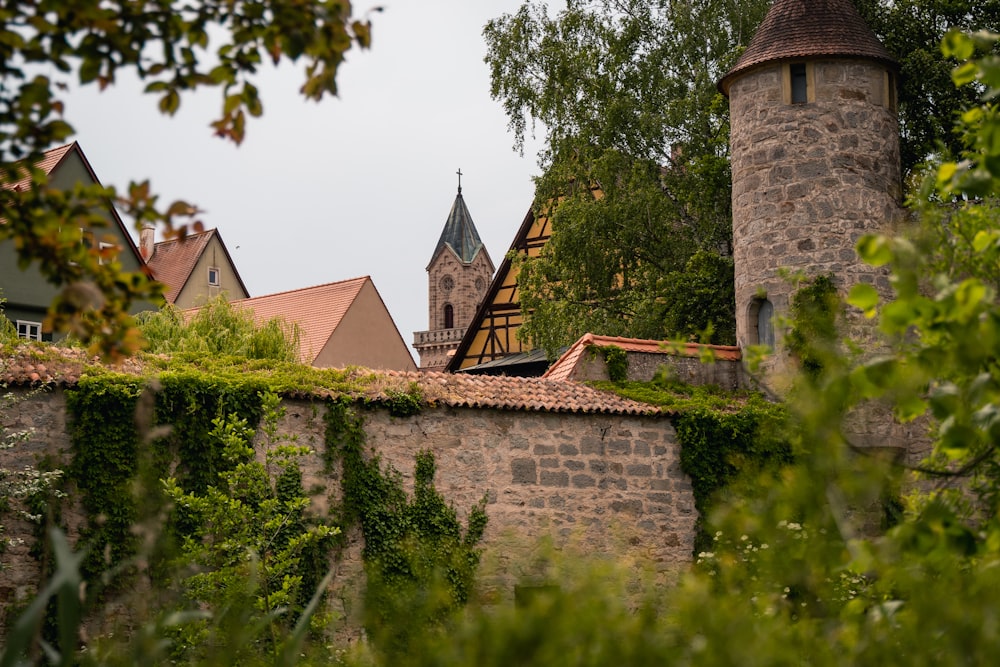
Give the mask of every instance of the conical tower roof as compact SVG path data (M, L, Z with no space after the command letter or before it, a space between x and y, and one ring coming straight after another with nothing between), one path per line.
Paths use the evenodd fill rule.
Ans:
M461 186L458 186L458 192L438 242L432 255L432 262L444 246L449 247L465 265L471 263L483 246L482 242L463 197Z
M861 17L851 0L775 0L738 62L718 83L719 90L727 95L732 80L742 73L765 63L817 57L855 57L880 61L894 67L898 64Z

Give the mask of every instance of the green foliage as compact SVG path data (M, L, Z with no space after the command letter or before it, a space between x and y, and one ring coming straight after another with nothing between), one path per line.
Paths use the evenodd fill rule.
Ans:
M695 252L688 260L683 270L669 273L662 280L663 287L657 290L658 294L669 293L670 297L664 305L664 328L672 340L694 340L708 344L735 345L736 339L733 306L735 302L734 267L732 258L701 249Z
M551 18L544 3L524 2L518 11L491 21L485 28L493 96L502 102L519 146L537 120L545 127L547 145L539 157L543 175L536 184L535 215L551 214L553 235L539 258L524 261L519 280L522 309L533 314L520 331L536 345L551 353L587 332L660 339L676 334L686 337L714 327L718 342L730 343L735 318L725 294L732 281L731 269L724 266L731 242L727 104L714 85L733 62L770 3L764 0L750 2L664 3L571 0ZM686 289L706 283L713 279L723 295L701 302L699 308L682 301Z
M257 324L251 311L232 305L223 295L210 300L187 320L172 304L158 311L147 311L137 315L140 330L150 352L158 354L190 353L215 357L219 355L290 362L298 361L301 332L297 325L285 322L283 318L275 317L262 324Z
M956 88L952 80L951 72L963 57L942 53L940 46L947 31L952 28L966 30L985 29L1000 33L1000 2L988 0L855 0L858 10L889 51L901 63L898 90L902 167L905 174L912 174L924 162L936 155L960 155L963 149L962 136L953 131L955 120L967 109L976 105L979 93L974 87Z
M17 331L14 323L4 316L4 305L7 301L2 295L2 289L0 289L0 344L5 344L9 345L16 344L18 340Z
M116 567L135 552L138 537L130 529L139 519L131 484L139 468L138 436L134 418L137 401L142 390L142 382L133 377L121 376L107 376L100 378L81 377L75 389L66 392L72 460L67 473L76 481L87 522L81 536L89 548L81 568L84 576L90 581L109 567Z
M790 318L792 326L783 340L790 352L797 358L806 377L815 378L822 370L824 361L837 354L838 326L841 322L843 307L831 275L823 275L808 279L803 279L791 300Z
M313 590L304 588L303 553L319 548L321 561L339 528L307 521L304 513L309 503L301 483L301 473L296 459L310 452L308 448L283 443L277 433L277 422L283 415L278 396L267 393L260 398L263 404L264 462L256 461L252 444L253 430L236 414L216 418L207 440L217 443L229 468L219 474L218 485L209 486L204 492L187 493L173 477L163 481L166 495L183 514L191 529L185 532L177 572L191 571L181 579L184 596L190 604L218 616L225 609L242 604L254 609L242 622L267 627L267 652L280 655L284 637L297 621ZM212 623L208 618L182 626L178 639L177 654L204 655L211 640ZM311 575L310 583L315 585L319 580Z
M752 392L730 393L711 386L692 386L672 380L662 369L653 382L593 383L599 388L613 391L625 397L660 406L673 415L672 420L680 446L680 460L682 469L691 479L696 507L699 513L694 553L711 549L713 541L712 533L706 522L716 506L751 491L741 484L741 480L755 479L757 474L774 474L793 462L792 448L787 436L787 414L785 406L769 402L760 394Z
M239 144L245 136L247 119L264 113L255 75L264 62L304 62L305 79L300 92L312 101L337 92L336 75L346 53L355 45L365 49L371 44L370 23L351 18L351 3L341 0L302 3L295 0L270 0L234 10L229 2L181 6L167 0L127 0L107 6L83 0L62 2L15 3L0 18L0 173L5 195L0 204L0 242L13 241L20 267L35 266L48 282L63 288L47 318L56 329L69 331L109 356L132 353L140 344L127 312L134 301L159 298L161 288L141 272L125 273L116 261L106 261L99 247L87 249L79 244L78 228L99 229L107 224L101 213L113 200L141 226L145 222L164 223L169 234L185 234L189 225L198 230L197 209L182 200L164 207L151 192L149 183L131 184L123 194L98 185L63 191L49 189L45 174L36 167L46 149L68 141L75 131L64 115L62 92L71 84L109 86L122 71L136 75L164 114L175 114L183 97L202 87L221 91L220 116L210 124L215 134Z
M407 501L400 473L390 467L384 468L378 455L365 456L361 420L344 404L333 403L327 414L327 449L337 452L343 468L341 482L346 523L359 523L364 537L363 555L368 583L365 594L365 623L368 635L390 663L395 663L407 656L416 637L434 628L469 599L481 552L476 548L486 527L485 498L469 511L467 528L463 531L454 508L448 505L434 487L435 463L433 455L428 451L417 452L413 498Z
M627 380L628 372L628 356L626 351L619 347L613 345L599 348L598 348L606 364L609 378L611 382L623 382Z

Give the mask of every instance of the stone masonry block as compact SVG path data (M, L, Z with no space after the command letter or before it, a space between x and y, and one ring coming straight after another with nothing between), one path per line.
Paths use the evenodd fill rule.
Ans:
M536 444L534 448L534 455L552 455L556 453L556 448L554 445L550 445Z
M565 456L575 456L579 454L579 449L575 445L569 444L564 443L559 445L559 454Z
M512 483L521 484L537 484L536 465L536 461L530 457L511 460Z
M603 441L601 438L594 436L584 436L580 442L580 450L581 454L603 456L605 453L605 446Z
M631 443L627 440L616 440L608 442L607 446L607 453L613 455L627 455L631 453Z
M631 464L626 467L626 474L630 476L639 477L648 477L652 476L652 467L647 464Z
M573 476L572 481L572 485L577 488L587 488L594 487L596 483L594 478L591 476L583 474L578 474Z
M568 473L543 470L540 476L540 484L544 486L569 487L569 477Z

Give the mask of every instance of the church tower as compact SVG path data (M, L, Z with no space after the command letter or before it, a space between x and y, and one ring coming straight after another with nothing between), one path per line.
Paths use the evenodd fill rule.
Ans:
M414 347L420 355L420 369L425 370L443 370L461 341L480 304L485 296L495 268L479 236L462 194L460 169L458 192L427 268L428 281L429 330L415 333Z
M882 292L889 290L885 270L864 265L854 248L861 235L885 229L900 216L901 176L896 98L897 64L861 18L851 0L775 0L743 55L718 84L730 101L733 229L737 334L739 347L762 344L781 347L772 316L788 313L793 287L778 274L783 267L810 277L831 273L839 290L846 292L854 283L870 283Z

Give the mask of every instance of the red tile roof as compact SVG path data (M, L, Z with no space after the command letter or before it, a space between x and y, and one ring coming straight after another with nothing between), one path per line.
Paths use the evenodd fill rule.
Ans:
M202 254L217 231L213 229L201 233L189 234L183 239L174 239L154 244L154 251L147 264L157 280L166 286L164 297L168 303L174 303L188 280Z
M543 377L550 380L569 380L590 347L599 347L616 346L628 352L656 354L691 357L701 357L703 353L710 352L719 360L739 360L741 356L740 349L734 346L704 345L698 343L662 341L604 336L587 333L575 342L560 358L549 367Z
M301 331L300 348L300 362L310 365L320 353L366 282L370 282L370 276L357 278L247 299L233 301L233 305L252 309L258 322L265 322L275 317L283 317L288 323L297 323Z
M40 161L36 163L36 167L40 169L46 174L51 174L53 170L72 149L76 146L76 141L68 144L51 149L45 152L43 157ZM13 189L20 189L29 185L31 181L31 176L27 175L16 182L6 187Z
M726 95L732 80L738 75L761 64L791 59L823 57L855 57L876 60L895 67L896 62L857 12L852 0L775 0L747 47L734 66L719 82L719 89Z
M426 402L430 405L515 411L644 415L669 414L654 406L627 399L574 382L539 378L488 376L411 371L357 371L359 379L364 376L368 388L360 398L377 400L388 399L393 391L406 391L413 382L420 386ZM40 385L75 386L87 364L97 364L97 358L89 358L84 351L45 346L45 361L39 361L33 353L35 346L19 344L13 348L0 344L0 381L13 385ZM145 370L140 356L113 367L114 371L136 375L145 375ZM320 397L334 393L321 390L308 395Z
M596 389L580 383L533 377L519 377L455 374L440 372L412 372L390 371L386 375L417 383L423 389L426 399L434 403L455 407L483 408L551 412L571 412L645 415L660 414L659 408Z

